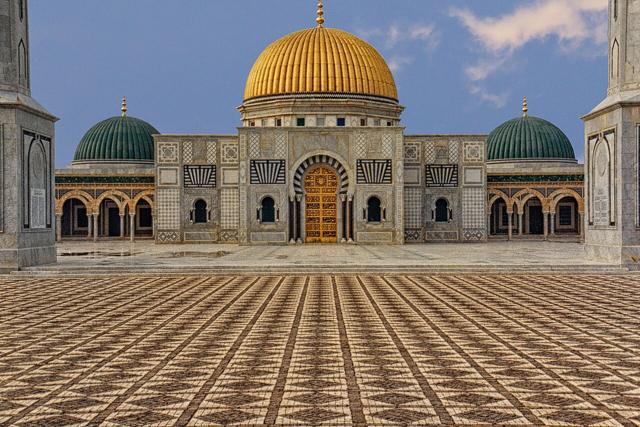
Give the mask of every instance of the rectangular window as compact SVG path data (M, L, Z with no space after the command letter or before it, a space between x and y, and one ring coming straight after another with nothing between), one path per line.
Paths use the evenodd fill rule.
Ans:
M559 214L558 212L559 220L559 226L573 226L573 205L560 205L559 208Z
M378 127L381 126L381 120L379 119L375 119L374 122L374 126Z
M282 125L282 119L278 118L274 120L276 121L275 122L277 127L281 127Z
M249 126L251 127L255 127L255 121L249 121Z
M388 127L392 127L393 126L393 122L391 121L387 121L387 125Z
M367 119L365 118L361 118L360 121L360 126L364 127L367 126Z
M304 127L305 125L305 118L297 118L296 121L296 126L300 127Z
M261 127L266 127L267 125L267 120L265 119L261 119Z
M337 125L338 127L342 127L346 126L346 119L343 117L338 117L337 120Z
M151 208L141 207L138 211L138 228L143 228L148 229L153 227L152 214Z
M76 226L75 228L79 230L84 230L88 228L88 220L87 211L85 207L76 206L75 212Z
M316 122L317 127L324 127L325 125L325 118L323 117L317 117Z

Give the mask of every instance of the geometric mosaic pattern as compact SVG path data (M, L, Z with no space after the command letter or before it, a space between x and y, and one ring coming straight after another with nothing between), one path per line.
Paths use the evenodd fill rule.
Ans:
M216 165L203 165L201 166L184 166L183 176L184 180L184 188L216 188Z
M388 158L393 157L393 135L388 135L388 134L382 136L382 156Z
M3 296L0 302L0 425L262 425L564 425L633 425L640 422L640 278L629 276L376 276L73 278L0 278Z
M420 163L420 143L404 143L404 160L407 162L413 162Z
M427 165L425 178L427 187L448 187L453 188L458 186L458 164L453 164L451 165Z
M464 188L462 196L463 198L463 229L484 229L486 226L485 201L485 192L483 188Z
M436 151L434 142L429 141L423 144L425 153L425 161L428 165L429 164L435 163L436 159Z
M239 193L238 189L221 189L221 228L226 229L237 229L239 225Z
M420 188L404 188L404 205L405 221L404 225L405 229L421 229L423 225L422 222L422 215L423 205L422 198L423 190Z
M180 199L179 190L175 189L157 189L157 228L160 230L169 230L178 229L180 226Z
M356 134L355 137L354 151L354 155L357 159L366 157L367 153L367 144L366 135L364 134Z
M457 142L450 142L449 147L449 162L453 164L457 164L459 161L459 143Z
M251 184L286 184L286 160L250 160L250 180Z
M392 184L392 164L391 160L365 160L359 159L356 161L357 167L357 184Z
M479 142L465 142L463 150L464 154L464 162L478 163L484 161L484 144Z

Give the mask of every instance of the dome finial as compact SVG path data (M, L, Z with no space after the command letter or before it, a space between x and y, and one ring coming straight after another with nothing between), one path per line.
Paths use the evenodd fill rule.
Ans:
M127 107L127 102L126 97L127 96L123 97L121 107L122 117L126 117L127 115L128 108Z
M523 99L522 109L523 115L523 117L528 117L529 113L528 115L529 108L528 110L528 103L526 95Z
M318 0L317 11L317 16L316 21L318 25L318 28L322 28L325 22L323 6L323 2L322 0Z

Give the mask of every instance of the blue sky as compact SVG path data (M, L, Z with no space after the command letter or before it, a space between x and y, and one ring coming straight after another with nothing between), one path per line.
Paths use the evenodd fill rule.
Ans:
M152 123L161 133L234 133L240 118L235 108L242 102L245 79L255 59L270 42L290 32L315 25L315 0L187 0L30 0L30 16L33 96L61 119L57 126L57 167L68 164L82 135L96 122L119 113L120 98L128 96L130 114ZM365 38L383 54L394 70L402 104L407 108L402 118L408 134L461 133L488 133L502 122L519 115L523 95L529 98L530 114L548 119L565 131L574 144L578 158L582 159L583 123L578 119L603 99L606 91L606 0L485 0L472 2L457 0L327 0L325 5L327 26L345 29Z

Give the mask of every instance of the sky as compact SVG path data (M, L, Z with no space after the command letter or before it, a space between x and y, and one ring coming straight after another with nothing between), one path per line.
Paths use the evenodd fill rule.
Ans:
M32 96L60 119L56 127L56 166L63 167L69 163L82 136L93 124L119 113L121 97L128 96L129 114L153 124L162 133L190 133L235 134L240 119L236 107L241 104L246 78L255 59L267 45L288 33L315 25L316 0L83 0L30 0L30 11ZM520 115L523 95L528 97L530 114L550 120L565 132L574 145L578 159L583 160L583 125L580 119L605 97L607 84L607 0L325 0L326 26L347 30L367 40L385 57L395 76L401 102L406 108L402 118L407 134L451 134L488 133L503 122Z

